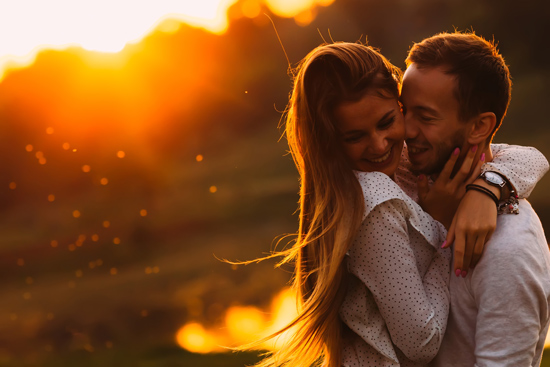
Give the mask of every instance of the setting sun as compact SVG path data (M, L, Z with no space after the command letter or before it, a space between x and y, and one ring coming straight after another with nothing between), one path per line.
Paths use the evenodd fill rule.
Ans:
M123 0L114 2L106 0L86 1L57 0L53 1L22 0L10 2L9 8L0 10L0 31L4 36L0 38L0 77L5 66L11 62L18 64L31 64L40 49L62 49L75 45L88 50L113 53L121 51L127 43L139 42L143 37L157 27L164 31L174 31L178 29L178 22L184 22L193 26L204 28L215 33L223 33L227 27L227 8L237 0L211 0L191 1L161 0L150 2L138 2Z

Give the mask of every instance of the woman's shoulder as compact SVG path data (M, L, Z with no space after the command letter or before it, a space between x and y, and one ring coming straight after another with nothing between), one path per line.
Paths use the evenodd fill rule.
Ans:
M422 211L422 210L390 177L383 173L379 172L366 172L354 171L362 190L364 200L365 210L363 217L364 220L373 209L383 203L396 199L395 203L403 203L409 210Z
M410 225L419 233L433 246L437 247L443 240L446 234L446 231L443 225L435 220L427 213L412 199L388 176L380 172L355 172L357 178L363 191L364 205L363 221L364 225L368 225L368 222L376 221L389 215L395 219L391 221L395 226L398 223L404 226ZM367 216L371 219L367 221Z

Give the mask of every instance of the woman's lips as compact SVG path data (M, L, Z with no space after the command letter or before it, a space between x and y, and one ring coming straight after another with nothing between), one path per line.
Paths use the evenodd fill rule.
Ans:
M376 169L379 169L384 167L388 165L393 162L395 143L390 150L382 156L380 158L372 159L364 159L368 164Z

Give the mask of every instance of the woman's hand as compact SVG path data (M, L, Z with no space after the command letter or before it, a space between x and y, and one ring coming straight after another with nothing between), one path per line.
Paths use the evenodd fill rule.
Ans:
M460 203L466 192L466 185L472 183L480 174L483 161L474 162L477 146L469 150L460 168L452 179L451 176L459 156L460 149L456 148L447 162L433 185L429 188L427 178L423 175L419 175L418 185L419 203L425 211L429 213L432 217L442 223L447 229L451 229L451 224L456 211Z

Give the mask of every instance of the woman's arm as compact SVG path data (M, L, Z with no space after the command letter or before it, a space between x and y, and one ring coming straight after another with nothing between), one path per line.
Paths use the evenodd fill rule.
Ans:
M411 360L427 362L434 358L439 348L447 323L449 299L448 281L449 277L449 260L443 252L434 251L423 236L408 224L405 214L408 209L401 200L390 200L377 205L369 214L362 224L356 240L350 251L348 266L350 272L363 282L372 294L394 344ZM430 263L425 274L420 274L415 252ZM353 320L361 320L365 318L346 315L348 325L353 329L362 325L349 325ZM432 225L441 228L438 224L426 215L423 219L428 226ZM366 312L358 307L353 312Z
M481 257L485 244L490 238L496 227L496 218L497 212L494 202L485 194L475 191L468 191L464 196L455 214L446 239L448 245L454 242L454 266L453 271L458 275L466 276L469 268L475 266ZM506 178L521 199L529 196L536 184L548 170L549 166L545 157L536 148L503 144L493 145L491 147L493 154L493 160L486 163L481 167L482 171L493 171L498 172ZM491 190L501 199L499 190L487 184L479 178L475 183L486 187Z
M515 145L499 144L492 144L491 149L493 153L493 160L484 164L481 171L494 171L499 173L505 177L515 190L520 198L528 198L538 182L549 169L549 163L543 154L535 148Z

